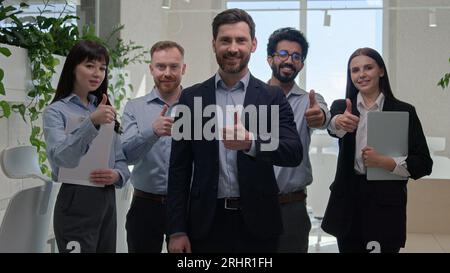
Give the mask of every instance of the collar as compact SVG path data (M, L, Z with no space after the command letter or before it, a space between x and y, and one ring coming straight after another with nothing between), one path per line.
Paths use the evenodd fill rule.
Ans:
M81 103L81 98L80 100L79 96L74 93L71 93L71 94L63 99L62 100L63 102L68 103L69 101L76 100ZM97 98L96 96L92 94L88 94L88 101L91 103L95 105L96 101L97 103Z
M146 94L145 96L145 100L148 104L149 103L156 100L165 104L165 101L163 100L161 95L160 92L156 86L155 86L150 93ZM183 89L181 85L181 91ZM173 104L175 104L179 101L177 101Z
M296 82L293 86L286 96L287 97L289 97L291 95L297 95L299 96L308 94L307 93L307 92L299 87Z
M361 107L364 109L368 110L377 109L382 110L385 99L385 97L383 93L381 91L375 102L373 106L369 109L366 105L363 99L361 94L358 91L357 98L357 106L358 108Z
M243 86L243 90L246 91L249 84L250 76L250 72L248 71L244 77L240 79L240 80L233 88L237 86L238 84L242 84ZM215 75L215 87L217 90L219 83L219 82L223 82L223 81L219 73L217 72Z

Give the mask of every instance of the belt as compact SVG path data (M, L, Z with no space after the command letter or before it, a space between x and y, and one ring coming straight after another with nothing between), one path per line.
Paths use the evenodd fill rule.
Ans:
M296 202L303 202L306 198L307 195L306 194L303 189L299 191L297 191L279 195L279 202L280 204L284 204Z
M134 189L134 193L133 194L134 196L149 200L150 200L157 203L164 204L165 204L167 199L166 196L167 195L162 195L145 192L137 189Z
M216 200L218 200L218 204L221 208L223 206L224 209L231 210L240 210L241 206L240 205L240 198L238 197L231 197L227 198L221 198Z
M303 202L306 198L306 194L303 189L299 191L293 192L285 194L280 194L279 197L279 202L280 204L284 204L296 202ZM218 199L219 203L219 206L223 206L225 209L230 210L238 210L241 208L240 203L240 198L238 197L232 197L230 198L222 198Z

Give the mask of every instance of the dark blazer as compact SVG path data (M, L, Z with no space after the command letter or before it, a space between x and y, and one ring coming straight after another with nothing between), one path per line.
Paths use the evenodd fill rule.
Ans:
M268 117L270 122L270 105L279 105L280 112L279 143L278 149L271 151L261 151L261 143L265 142L259 138L259 127L256 141L256 157L249 156L241 151L237 152L238 181L240 190L240 204L245 224L250 232L257 238L269 238L279 235L282 231L282 225L279 205L277 196L279 191L274 174L273 165L294 167L300 165L302 158L302 146L296 129L292 111L281 89L277 87L269 86L251 75L244 100L244 107L252 104L256 106L263 105L268 105ZM172 145L168 183L168 199L167 203L168 235L178 232L187 232L192 239L201 239L207 236L214 218L216 207L218 191L219 165L219 140L205 140L202 135L202 140L173 140ZM215 77L204 82L183 90L179 100L179 105L187 105L193 114L194 97L201 97L203 107L216 104L215 85ZM209 121L210 117L202 117L202 125ZM190 121L193 122L194 117L192 113Z
M323 230L341 239L349 233L356 205L361 206L362 214L362 235L364 240L386 243L396 247L403 247L406 240L406 222L407 180L403 181L370 181L357 184L354 168L355 148L355 140L356 132L352 133L347 133L344 137L339 139L339 152L337 169L334 181L330 187L331 193L327 208L322 223ZM428 148L421 124L413 106L395 99L385 98L383 111L409 111L408 149L407 168L414 180L431 173L433 161L430 157ZM346 100L336 100L331 107L332 117L345 111L346 107ZM352 114L359 116L355 97L352 101Z

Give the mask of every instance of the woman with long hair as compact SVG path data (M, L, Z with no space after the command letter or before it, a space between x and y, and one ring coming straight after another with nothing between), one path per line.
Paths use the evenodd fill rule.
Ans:
M109 58L106 48L94 41L82 40L73 47L67 57L60 77L55 96L51 104L45 109L43 115L44 132L48 159L52 168L52 178L57 181L60 167L75 168L80 163L80 159L87 153L93 140L98 136L101 125L115 122L113 140L110 150L109 168L94 170L90 175L89 181L101 187L63 183L57 197L54 213L54 230L59 252L67 252L72 250L72 246L79 246L79 252L116 252L116 214L115 187L122 187L130 177L119 136L121 126L116 119L115 109L111 106L107 94L107 70ZM80 121L74 128L67 128L70 119Z
M371 246L379 246L380 252L399 252L400 248L404 247L406 239L406 218L407 182L409 178L418 179L431 173L432 162L420 121L413 106L395 98L391 89L387 71L384 61L378 52L370 48L360 48L353 53L348 62L346 99L334 101L331 107L332 117L329 128L330 135L339 138L339 149L338 164L335 179L330 188L331 194L322 224L323 230L337 237L339 252L367 252L372 250ZM367 146L367 113L379 111L401 111L409 113L408 136L408 154L404 157L392 157L381 154L372 147ZM367 181L366 172L368 167L382 168L405 179L402 180Z

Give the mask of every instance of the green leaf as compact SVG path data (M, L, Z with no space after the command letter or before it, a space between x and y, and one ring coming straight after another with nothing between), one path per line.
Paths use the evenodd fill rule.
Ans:
M4 77L4 72L1 68L0 70L0 83L3 79Z
M27 3L23 2L20 3L20 8L28 8L29 6Z
M53 62L52 63L53 67L54 67L60 64L60 62L58 58L53 58Z
M0 82L0 95L6 95L5 89L3 83Z
M25 123L26 123L25 113L26 109L25 105L21 104L19 105L18 106L18 110L21 116Z
M11 109L9 104L5 101L0 101L0 106L2 110L3 114L2 117L4 117L8 118L11 114Z
M11 56L12 53L11 52L8 48L4 47L0 47L0 53L7 57Z

